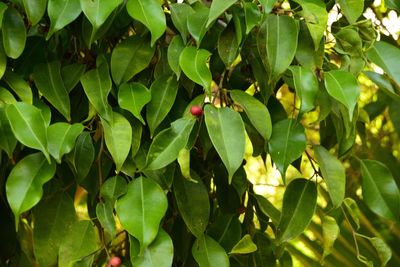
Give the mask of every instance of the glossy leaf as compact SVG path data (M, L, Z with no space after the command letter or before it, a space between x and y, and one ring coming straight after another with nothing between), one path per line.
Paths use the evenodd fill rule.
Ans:
M2 40L0 40L0 79L2 78L6 70L7 64L7 55L5 53ZM0 10L1 13L1 9ZM0 21L1 23L1 19ZM1 5L0 7L1 8Z
M207 61L211 54L207 50L201 49L197 49L194 47L187 47L180 53L179 63L180 67L187 77L204 88L208 94L210 94L212 78L211 72L207 65Z
M221 158L228 172L229 178L229 183L231 182L233 175L241 165L244 157L245 141L245 133L244 124L239 114L233 110L227 107L219 108L210 105L206 105L205 110L205 121L207 128L207 130L214 147Z
M44 14L45 13L47 4L47 0L35 0L37 1L22 0L23 3L25 11L31 24L31 25L35 25L40 21Z
M175 3L169 5L171 13L171 18L174 25L178 30L180 33L182 37L183 42L185 43L189 33L188 30L187 22L189 17L195 13L193 9L192 9L190 5L183 3Z
M31 89L27 82L23 79L17 74L11 71L7 70L4 74L3 79L15 93L21 100L27 103L32 104L33 102L32 90Z
M14 135L12 131L11 127L6 115L6 111L7 105L3 104L0 100L0 137L1 135L0 142L0 149L5 151L7 154L9 158L11 158L13 154L13 152L17 144L17 140Z
M146 108L146 118L150 131L151 136L153 136L157 127L165 118L171 109L175 101L176 96L178 91L178 83L173 75L166 74L157 78L152 84L150 88L151 100Z
M41 93L69 122L71 120L70 115L70 100L66 89L63 82L61 74L61 63L58 61L55 61L35 66L34 71L34 80L37 87Z
M172 123L170 128L164 130L157 134L152 143L149 149L147 156L147 163L145 169L148 170L154 170L162 168L166 166L172 162L178 157L179 153L186 145L188 141L190 134L195 122L193 119L189 119L181 118Z
M126 5L126 7L130 16L144 24L151 32L151 46L153 46L157 39L158 39L162 36L166 29L166 19L162 8L158 0L150 0L146 1L142 0L129 0Z
M81 9L80 0L68 0L64 1L54 0L48 0L48 5L47 9L48 15L50 19L50 28L48 33L46 37L47 40L56 32L60 30L73 21L80 15Z
M148 38L137 36L133 36L126 39L116 46L113 50L111 58L111 71L112 77L114 81L117 85L128 81L134 76L146 68L149 64L153 56L155 51L155 46L151 47Z
M295 20L288 16L279 16L271 14L266 17L264 22L261 26L258 34L257 41L258 49L265 66L269 71L271 79L275 79L287 69L291 63L294 57L296 52L299 28Z
M213 239L207 235L203 235L203 236L197 239L194 243L192 249L192 254L194 258L200 267L226 267L230 266L228 257L224 249Z
M331 252L333 248L333 246L340 233L340 229L336 221L333 217L328 216L324 216L323 218L322 216L322 224L323 244L323 253L322 257L323 259L328 256Z
M119 176L115 176L106 180L103 184L101 188L100 193L101 197L107 202L114 204L116 200L127 192L127 183L123 177Z
M179 212L183 219L186 225L196 238L201 238L207 226L209 220L210 210L210 206L209 201L208 192L205 186L202 181L196 174L192 174L193 178L196 182L190 181L179 175L175 177L173 185L173 190Z
M347 108L350 120L351 120L353 116L353 112L357 103L358 98L360 94L360 89L356 77L351 73L339 70L334 70L325 73L325 86L330 96L331 96L335 99L341 103Z
M19 102L9 106L6 110L6 114L12 130L14 134L18 141L27 146L38 150L42 151L50 163L49 153L47 149L47 142L46 125L44 120L39 109L31 105L21 102Z
M88 174L94 160L95 154L95 150L93 144L92 139L89 132L82 132L79 136L76 141L75 146L71 152L66 156L78 181L79 182L83 180Z
M209 14L207 23L206 25L207 27L213 22L221 15L231 6L235 3L236 3L236 0L216 0L212 1Z
M150 102L151 98L150 92L143 84L134 82L135 83L123 84L119 87L118 94L118 102L120 107L129 111L138 119L144 124L145 123L141 115L141 111L146 104Z
M112 83L109 73L108 66L105 62L95 69L89 71L84 74L81 78L81 82L85 92L90 102L102 118L106 120L112 120L112 113L110 105L108 103L108 95L111 91Z
M109 202L98 202L96 206L96 214L97 218L102 226L112 237L116 235L116 228L115 221L113 215L113 205Z
M261 13L258 7L255 3L249 2L243 2L245 15L246 29L246 34L249 34L252 29L257 25L258 25L261 19Z
M76 220L77 220L72 198L67 193L63 192L64 193L59 193L50 198L42 200L33 211L35 226L33 230L33 235L34 251L35 257L40 265L44 267L49 267L57 265L59 248L64 239L69 233L70 227L75 224Z
M273 224L278 225L280 219L281 213L269 200L264 197L260 195L255 195L255 197L259 206L261 211L270 218Z
M317 194L317 189L314 182L302 178L300 179L296 179L291 182L286 189L284 194L281 218L277 230L279 243L286 242L297 237L299 235L305 230L311 221L311 220L316 208Z
M346 18L350 23L355 23L357 20L362 14L364 10L364 0L337 0L337 2L340 6L341 10Z
M345 198L343 202L344 211L347 215L350 223L353 227L354 229L358 230L360 227L360 220L361 212L355 200L354 200L350 198Z
M302 67L298 66L291 66L290 69L293 75L293 79L295 87L297 97L299 98L301 103L300 108L300 112L303 113L310 111L315 107L315 102L319 89L318 79L317 78L313 71L307 68Z
M244 110L246 114L250 121L257 130L266 141L271 137L272 131L272 126L270 114L266 106L254 97L241 90L231 90L230 94L233 100L239 104Z
M130 248L131 262L133 266L154 267L170 267L172 264L174 249L172 241L169 235L162 229L160 229L157 236L153 242L144 250L143 254L139 254L140 251L139 246L137 241L130 237Z
M61 159L63 155L69 153L74 148L76 140L83 130L84 128L82 124L77 123L71 125L71 124L59 122L51 125L47 128L48 151L58 163L61 163Z
M259 0L259 2L263 7L265 13L270 13L272 10L274 6L277 1L278 0Z
M196 180L192 179L191 175L190 162L190 150L186 148L184 148L180 150L177 158L177 161L179 165L182 176L188 180L189 181L196 182Z
M390 171L385 165L380 162L373 160L361 160L362 184L363 199L370 209L382 217L393 220L398 220L400 215L400 192Z
M43 194L42 186L54 176L56 169L55 163L49 164L46 158L40 151L39 153L31 154L25 157L17 163L8 176L6 184L6 193L8 202L15 216L16 226L18 228L19 215L35 206L40 200Z
M208 19L210 9L203 5L198 5L194 13L189 16L188 15L187 23L187 27L189 32L195 41L196 41L197 47L199 47L205 34L206 34L207 30L206 24Z
M330 154L324 147L320 146L314 146L314 150L316 159L320 167L321 173L322 171L322 176L327 185L328 192L334 207L338 207L342 204L345 194L346 180L345 169L341 162L335 157Z
M172 39L167 51L168 63L170 67L178 78L180 77L181 69L179 65L179 59L180 55L184 48L185 47L182 39L180 36L176 35Z
M218 39L218 53L220 57L224 63L227 69L229 69L232 64L237 57L239 52L239 40L237 40L235 31L233 23L229 23L227 27L222 31Z
M127 230L129 234L135 237L140 242L140 252L143 252L153 241L156 237L159 230L159 224L167 209L168 205L167 198L159 185L153 181L147 178L139 177L128 184L128 192L117 201L116 210L122 226Z
M61 74L62 78L65 88L68 93L72 91L79 82L82 75L84 74L85 70L85 65L81 64L71 64L64 66L61 70Z
M112 117L112 121L108 122L102 119L102 126L103 124L105 142L108 149L116 165L116 169L117 173L121 170L122 166L126 159L129 153L131 147L132 139L132 129L130 124L128 120L123 116L118 113L114 112Z
M2 34L4 50L7 56L14 59L18 58L24 50L26 42L26 31L24 22L22 17L16 9L12 7L8 7L3 16L2 25Z
M272 135L269 142L269 151L273 160L281 174L284 179L287 168L291 163L301 156L304 151L306 147L307 142L306 141L305 130L301 123L297 122L293 119L285 119L273 125Z
M254 252L257 250L257 247L252 240L250 235L248 234L246 234L232 249L230 252L230 254L246 254Z

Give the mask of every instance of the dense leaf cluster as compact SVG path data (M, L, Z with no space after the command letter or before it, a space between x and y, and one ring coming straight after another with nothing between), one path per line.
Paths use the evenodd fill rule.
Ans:
M124 266L292 266L293 261L305 265L346 266L400 264L399 244L400 193L396 154L384 149L395 147L398 136L388 136L381 145L371 126L375 119L399 132L400 49L394 38L379 35L373 21L362 17L367 7L381 19L390 10L400 11L398 1L386 0L376 7L368 0L257 0L170 1L148 0L11 0L0 2L0 216L0 266L104 266L112 255L121 256ZM252 176L253 159L259 159L276 186L275 194L262 194L258 184L261 178ZM374 95L376 101L368 104L360 98L363 94ZM191 115L193 105L201 106L204 111ZM312 252L299 249L299 244Z

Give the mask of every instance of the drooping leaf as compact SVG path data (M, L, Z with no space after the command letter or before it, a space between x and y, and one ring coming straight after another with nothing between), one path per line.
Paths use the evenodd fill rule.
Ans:
M350 223L355 230L358 230L360 227L360 220L361 212L356 202L356 201L351 198L345 198L343 202L344 211L347 215Z
M252 256L248 258L248 266L263 266L267 265L271 262L276 262L277 258L276 260L274 253L275 248L270 239L269 239L267 234L259 232L256 232L253 238L254 243L256 244L258 249L256 253L252 254Z
M25 11L32 26L36 25L41 19L45 13L47 4L47 0L35 0L37 1L22 0Z
M207 27L212 23L221 15L231 6L235 3L236 3L236 0L216 0L212 1L209 14L208 19L206 26Z
M318 92L319 88L318 80L314 72L310 69L304 67L298 66L292 66L288 69L290 69L292 73L297 97L299 98L301 103L300 108L300 112L303 113L310 111L315 107L314 103L317 97Z
M260 3L263 7L265 13L270 13L272 10L274 6L277 1L278 0L259 0Z
M66 156L79 183L87 176L89 172L95 156L95 150L93 144L92 139L89 132L83 131L79 136L76 141L75 145L72 151Z
M360 91L357 80L355 76L349 72L347 72L340 70L333 70L325 73L325 86L330 96L331 96L335 99L341 103L347 108L350 120L352 120L353 114L354 109L357 103L358 98L360 94Z
M61 70L61 74L62 78L65 88L68 93L72 91L79 82L82 75L84 74L85 70L85 65L83 64L79 64L75 63L68 65L64 66Z
M79 123L71 124L59 122L51 125L47 128L48 151L54 158L59 163L61 163L61 159L63 155L69 153L73 149L75 145L75 141L84 129L83 125Z
M54 0L48 0L48 5L47 9L48 15L50 19L50 28L48 33L45 40L51 39L49 38L56 32L62 29L76 19L81 13L81 9L80 0L68 0L64 1Z
M272 126L270 114L266 106L254 97L240 90L231 90L230 94L233 100L239 104L244 110L250 121L257 130L266 141L271 137L272 131Z
M285 119L273 125L272 135L269 142L269 151L273 160L285 181L285 175L288 165L301 156L304 151L306 147L306 141L305 130L301 123L297 122L293 119Z
M2 78L6 70L7 64L7 55L5 53L2 40L0 40L0 79ZM0 7L0 13L1 11L1 5Z
M191 175L190 160L190 150L185 147L186 148L181 149L179 152L177 159L177 161L179 165L182 176L185 178L189 181L196 182L196 180L192 179Z
M346 18L351 24L356 22L357 20L362 14L364 10L364 0L337 0L337 2L340 6L341 10Z
M96 206L96 215L100 223L105 230L113 237L116 235L116 227L113 212L113 207L112 203L108 202L98 202Z
M258 25L261 19L261 13L257 5L258 4L256 4L252 2L245 2L243 3L244 7L245 16L246 28L246 34L249 34L252 29L257 25Z
M207 235L203 235L194 242L192 249L192 254L194 258L200 267L226 267L230 266L228 257L224 249L213 239Z
M159 230L159 224L167 209L168 205L167 198L159 185L150 179L142 177L139 177L128 184L128 189L126 194L117 200L116 208L117 214L123 227L127 230L129 234L135 237L140 242L140 253L151 244L156 237Z
M179 65L179 61L180 55L184 48L185 48L184 43L181 37L177 35L171 40L171 42L169 45L167 53L168 63L170 67L174 72L178 79L180 77L181 69Z
M210 207L208 193L206 188L203 183L200 179L197 174L193 173L193 179L197 182L190 181L179 175L174 178L173 186L173 190L174 194L178 207L179 212L183 219L186 225L193 234L198 238L202 236L207 226L209 219L210 211Z
M379 87L379 89L392 98L397 101L400 101L400 95L396 93L396 92L389 79L385 76L381 74L374 72L370 71L367 71L363 72L367 77Z
M48 160L50 162L49 154L47 148L47 142L46 125L41 113L39 109L31 105L21 102L16 103L8 106L6 110L6 114L12 130L17 140L28 147L42 151L45 156Z
M6 115L6 109L7 105L3 104L0 98L0 137L1 135L0 142L0 149L5 151L7 154L9 158L11 158L13 154L13 152L17 144L17 140L14 135L12 131L11 127Z
M308 226L315 211L317 198L317 189L315 183L302 178L296 179L291 182L286 189L284 194L281 218L277 230L279 243L283 243L295 238L303 232Z
M229 23L227 27L223 30L219 36L218 41L218 53L220 57L224 63L227 69L228 68L229 69L231 65L234 61L238 55L239 51L239 42L237 39L235 31L234 24L233 23Z
M57 194L53 197L42 200L33 211L34 220L35 226L33 230L33 240L35 257L40 265L44 267L49 267L57 265L59 248L64 239L69 233L69 229L76 221L76 214L72 198L67 193L64 192Z
M317 160L321 170L323 178L327 185L328 192L330 196L332 203L334 207L338 207L342 204L345 194L345 190L346 178L344 166L342 164L338 159L330 154L324 147L320 146L314 146L314 150L316 159Z
M152 143L149 149L147 156L147 163L145 169L148 170L154 170L162 168L168 165L178 157L180 150L184 148L188 142L189 136L196 120L192 119L182 118L175 121L171 124L171 127L164 130L157 134Z
M294 57L296 52L299 28L295 20L288 16L280 16L269 14L260 28L257 39L258 49L264 64L270 74L270 79L274 80L288 68Z
M340 233L340 229L336 221L333 217L328 216L324 216L323 218L322 216L322 224L323 244L323 254L322 259L323 259L328 256L331 252L334 244Z
M56 168L54 161L50 165L43 154L39 152L40 153L31 154L25 157L17 163L7 178L6 187L7 200L15 216L16 226L18 228L19 215L35 206L39 202L42 197L43 191L42 186L54 176Z
M165 74L157 78L152 84L150 88L151 100L146 108L146 118L150 131L151 136L153 136L157 127L164 119L167 115L171 109L175 101L176 96L178 91L178 83L175 77L169 74Z
M230 254L246 254L254 252L257 250L257 247L252 240L251 236L248 234L246 234L232 249L230 252Z
M260 195L255 195L255 197L259 206L261 211L271 219L272 223L276 225L276 227L279 223L281 213L269 200L264 197Z
M210 90L211 90L212 75L207 65L207 61L211 54L207 50L201 49L197 49L194 47L187 47L181 52L179 60L179 64L182 70L187 77L196 83L202 86L209 95L211 94Z
M120 176L115 176L108 179L103 183L101 187L100 192L101 197L105 199L106 202L110 202L114 205L115 201L121 196L125 194L127 191L127 184L125 180L125 179Z
M369 208L377 214L385 218L392 220L398 220L400 215L400 191L390 171L383 163L373 160L361 160L362 184L363 199Z
M59 257L58 266L63 267L68 267L73 265L84 257L89 255L94 252L100 248L100 241L96 230L91 221L87 220L83 220L76 223L71 227L69 232L64 238L61 244L59 251Z
M387 244L386 245L385 241L378 237L369 237L371 238L367 238L372 245L375 249L377 253L381 264L380 266L387 266L387 265L389 261L392 257L392 251L391 247Z
M244 157L245 147L245 133L244 124L239 114L235 111L227 107L217 108L211 105L205 105L205 121L207 128L207 130L214 147L221 158L228 172L229 178L229 184L234 174L241 165Z
M190 5L183 3L175 3L169 5L171 12L171 18L174 25L178 30L180 33L183 41L185 44L188 36L188 29L187 22L189 17L195 13L191 7Z
M197 47L199 47L205 34L206 34L207 30L206 24L208 19L210 9L203 5L198 5L196 8L194 13L189 16L188 15L187 23L187 27L189 32L195 41L196 41Z
M155 51L155 46L151 47L148 38L135 35L126 39L116 46L113 50L111 58L111 72L114 82L118 85L128 81L134 76L138 73L145 69L149 64L153 56Z
M133 266L154 267L170 267L172 264L174 249L172 241L169 235L162 229L160 229L157 236L153 242L144 250L143 254L139 254L140 250L138 242L130 236L130 248L131 262Z
M132 139L132 128L128 120L122 115L113 111L112 116L112 120L109 122L102 120L102 126L103 124L105 142L108 149L116 165L116 171L119 172L129 153L131 147Z
M241 225L240 221L237 216L232 214L220 213L213 223L209 226L207 230L207 234L220 244L226 251L230 251L234 246L241 238L242 232Z
M162 8L158 0L150 0L146 1L142 0L129 0L126 5L126 7L130 16L144 24L151 32L151 46L153 47L155 42L162 36L166 29L166 19Z
M15 93L21 100L29 104L32 104L33 102L32 90L31 89L27 82L14 72L7 70L6 70L4 74L3 79Z
M58 61L54 61L48 63L36 65L34 69L34 80L37 87L41 93L69 122L71 120L70 115L70 100L66 89L63 82L61 74L61 63Z
M12 7L9 7L5 10L2 21L2 35L4 50L7 56L14 59L18 58L24 50L26 42L26 31L24 22L22 17L16 9Z
M123 84L119 87L118 94L118 102L120 107L129 111L138 119L144 124L145 123L140 113L144 106L151 101L151 95L149 90L141 83L133 82L134 83Z

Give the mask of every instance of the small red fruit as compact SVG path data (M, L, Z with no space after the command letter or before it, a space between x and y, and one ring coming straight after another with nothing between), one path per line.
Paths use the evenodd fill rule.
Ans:
M117 267L121 266L121 262L122 264L121 258L117 256L114 256L110 258L107 266L110 267Z
M191 107L190 111L193 116L200 116L203 114L203 110L202 107L198 105L195 105Z

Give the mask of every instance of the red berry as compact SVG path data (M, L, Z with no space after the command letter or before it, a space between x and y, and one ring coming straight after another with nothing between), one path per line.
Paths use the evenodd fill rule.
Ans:
M190 111L193 116L201 116L203 113L202 107L198 105L195 105L191 107Z
M108 266L111 267L117 267L121 266L122 260L121 262L121 258L117 256L114 256L109 259L109 263Z

